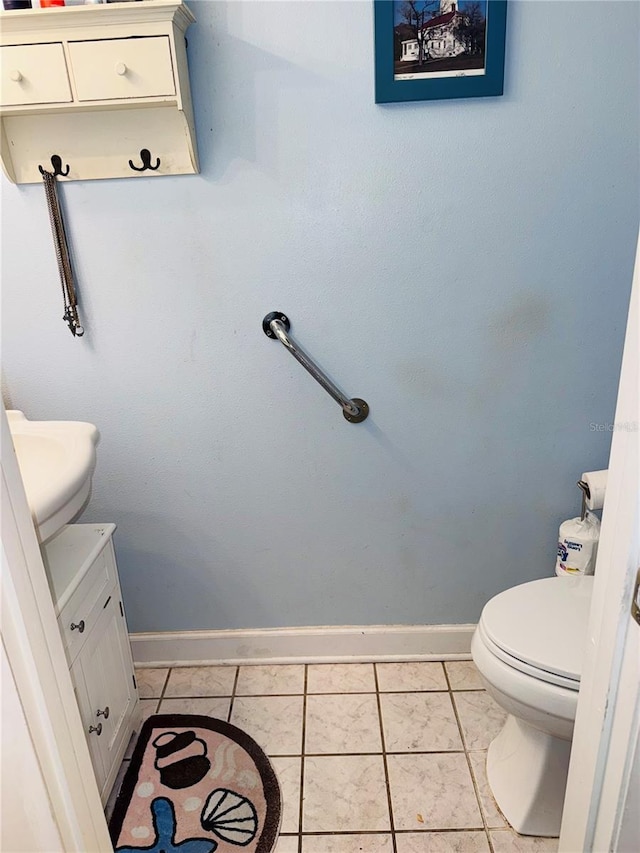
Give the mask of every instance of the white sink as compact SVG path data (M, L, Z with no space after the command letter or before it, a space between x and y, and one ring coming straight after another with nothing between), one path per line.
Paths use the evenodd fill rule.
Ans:
M6 411L27 498L41 542L47 540L80 512L89 496L92 476L96 465L96 446L99 436L97 428L90 423L66 421L28 421L22 411Z

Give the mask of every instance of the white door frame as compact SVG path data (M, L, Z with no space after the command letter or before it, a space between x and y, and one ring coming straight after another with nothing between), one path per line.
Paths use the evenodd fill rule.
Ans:
M622 429L614 431L605 511L596 573L588 643L583 672L559 850L567 852L615 850L620 829L624 824L626 795L633 768L627 745L637 742L638 708L638 682L628 670L637 664L639 628L628 615L632 585L638 565L638 432ZM1 418L2 520L2 636L54 814L66 853L111 853L112 849L52 603L35 530L30 515L3 406ZM638 423L638 305L640 298L640 253L636 266L615 423Z
M633 770L637 773L637 749L640 702L640 627L631 619L630 606L637 572L640 567L640 459L639 455L640 419L639 389L640 377L640 243L639 239L614 425L606 495L594 582L593 597L583 666L559 848L563 853L617 851L620 833L635 835L640 850L640 825L631 826L626 801Z
M113 853L87 746L37 539L21 479L4 408L1 417L2 520L1 627L2 638L26 720L65 853Z

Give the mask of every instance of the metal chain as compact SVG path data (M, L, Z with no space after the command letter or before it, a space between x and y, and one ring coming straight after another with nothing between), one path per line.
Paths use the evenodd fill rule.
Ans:
M79 337L84 334L84 330L80 323L77 308L77 301L73 274L62 214L57 194L55 174L42 170L46 198L60 278L64 307L65 311L63 317L73 335Z

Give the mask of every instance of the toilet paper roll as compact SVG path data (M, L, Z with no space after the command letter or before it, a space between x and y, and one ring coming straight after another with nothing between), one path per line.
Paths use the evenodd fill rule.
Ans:
M582 474L582 481L588 486L588 495L586 499L586 505L589 510L595 510L602 509L604 501L606 490L608 470L603 470L592 472L586 472Z

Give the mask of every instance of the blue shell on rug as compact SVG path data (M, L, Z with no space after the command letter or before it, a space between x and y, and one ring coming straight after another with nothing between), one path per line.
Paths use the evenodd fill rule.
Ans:
M201 814L201 824L204 829L213 833L223 840L238 846L246 846L255 838L258 827L258 821L256 809L250 800L230 790L221 788L213 791L208 797Z
M148 853L213 853L219 845L213 839L198 838L188 839L178 843L175 842L176 823L175 812L172 802L168 799L163 797L158 797L152 801L151 806L153 825L156 836L156 840L149 846L142 846L136 847L126 846L116 848L115 853L139 853L144 850Z

